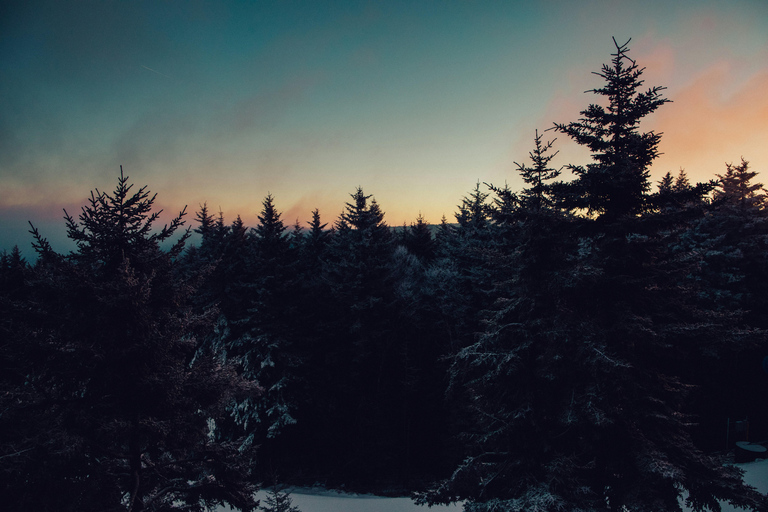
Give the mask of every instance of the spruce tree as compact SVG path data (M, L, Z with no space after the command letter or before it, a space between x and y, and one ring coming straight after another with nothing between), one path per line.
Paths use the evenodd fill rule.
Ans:
M605 98L608 103L607 107L597 104L592 104L581 112L582 117L577 121L566 124L555 123L555 128L591 150L593 162L583 166L569 166L577 179L560 190L566 206L609 219L614 219L626 215L638 215L646 209L647 194L650 189L650 164L659 154L658 150L661 134L652 131L643 133L638 130L640 122L669 100L662 97L661 92L666 88L657 86L641 91L643 69L628 56L628 42L620 45L613 39L616 50L610 65L603 65L602 71L594 73L605 80L605 86L589 91Z
M224 503L252 510L254 486L250 480L251 448L238 449L238 442L218 442L216 423L226 416L226 406L237 397L257 390L237 376L232 365L222 364L210 351L200 350L202 340L212 327L210 314L193 309L191 282L180 279L175 269L186 235L182 235L166 252L159 243L170 239L182 224L183 212L162 229L153 231L155 197L143 187L135 192L122 172L113 193L94 192L77 219L66 213L66 226L78 249L66 256L42 254L31 277L27 341L37 352L29 362L26 400L16 404L11 415L32 433L47 429L47 440L33 447L26 463L4 482L5 505L11 510L169 510L179 505L195 510ZM37 249L48 254L50 245L34 230Z
M384 213L373 197L358 187L335 224L335 232L325 253L322 273L330 294L325 300L330 312L327 318L325 366L322 370L326 396L313 405L313 416L321 431L327 433L323 441L325 457L332 460L337 469L356 481L370 484L382 468L391 467L400 450L395 439L397 429L392 426L401 417L392 413L393 398L399 391L393 380L397 378L397 359L399 341L393 334L397 327L391 320L394 310L393 286L390 277L392 256L395 248L392 234L384 219Z
M761 183L755 183L751 181L758 173L749 169L749 163L742 158L740 165L726 164L726 172L722 175L718 174L719 182L713 196L714 201L724 203L729 207L737 209L741 212L748 214L763 210L768 202L768 196Z
M306 240L305 251L311 259L316 260L321 257L328 243L332 233L327 229L327 223L322 223L319 211L320 210L316 209L312 211L312 219L309 224L310 229Z
M248 307L248 316L239 320L245 324L246 331L242 339L234 341L233 354L241 358L244 374L265 388L264 394L242 405L238 409L260 425L261 434L271 439L287 426L296 423L292 413L296 406L291 396L296 367L301 363L293 345L295 326L295 293L297 289L296 260L299 252L291 247L287 230L275 205L273 196L269 193L262 202L263 208L258 216L259 224L252 230L255 255L251 277Z
M738 337L738 328L713 310L700 307L697 287L685 279L697 266L694 257L682 258L678 252L685 230L679 216L653 211L647 173L659 140L657 134L639 134L635 128L640 119L663 104L658 87L636 95L641 71L626 55L626 45L617 45L612 66L598 73L608 84L595 92L609 96L609 107L589 106L580 122L556 126L592 150L594 163L575 169L576 180L549 188L555 200L542 211L521 206L496 221L511 225L511 236L486 252L484 267L492 271L495 301L482 312L483 329L451 359L451 389L469 405L464 433L469 452L452 476L421 498L426 504L466 499L465 509L474 512L584 510L679 510L683 489L693 509L718 509L717 499L758 510L766 506L765 497L742 485L739 471L704 453L691 440L689 365L702 364L705 353L726 354ZM557 204L574 213L558 212Z
M435 256L435 244L431 230L429 225L420 212L415 223L411 223L409 227L403 226L403 232L405 237L404 244L412 254L419 258L422 262L427 263L431 262Z
M260 504L258 508L262 512L301 512L299 508L293 505L290 493L280 488L276 484L276 486L268 490L263 504Z
M525 210L539 211L552 208L554 203L548 182L556 178L560 175L561 170L549 167L550 163L559 152L549 153L556 139L543 143L541 136L536 129L534 140L534 149L528 153L533 165L530 167L523 164L516 163L518 172L528 187L520 196L521 208Z
M460 205L458 205L458 211L455 216L458 224L459 233L466 233L479 234L488 228L490 217L490 208L487 201L489 194L480 190L480 182L477 182L474 188L469 195L464 197Z
M766 206L766 193L761 184L756 182L757 173L750 169L748 163L743 158L739 165L726 164L726 172L722 174L705 215L696 221L686 233L679 251L700 255L699 264L688 280L698 284L699 307L712 309L738 326L741 331L727 352L707 351L692 376L700 386L694 405L703 417L696 432L703 443L719 447L722 443L722 426L726 418L750 418L752 439L764 435L768 422L768 415L763 405L767 399L764 384L765 374L760 365L768 350L765 330L768 326L768 289L768 210Z

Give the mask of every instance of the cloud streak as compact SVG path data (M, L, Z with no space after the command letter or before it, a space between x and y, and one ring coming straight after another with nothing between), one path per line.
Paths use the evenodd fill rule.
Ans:
M722 173L725 167L723 162L737 162L742 156L753 163L753 169L768 173L768 97L765 93L768 89L768 70L760 70L739 81L730 62L717 62L706 69L687 86L679 90L672 96L673 102L660 110L653 124L654 129L663 132L661 151L665 153L660 156L654 166L658 174L683 167L690 176L701 181L713 179L715 173Z
M152 72L169 79L173 79L171 77L165 74L153 69L148 67L148 66L142 64L141 67L147 70Z

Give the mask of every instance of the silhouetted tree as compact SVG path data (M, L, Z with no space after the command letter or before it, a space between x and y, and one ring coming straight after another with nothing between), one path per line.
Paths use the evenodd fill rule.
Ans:
M718 173L719 183L713 197L715 201L725 203L732 208L736 208L741 212L749 214L760 211L765 208L768 197L761 183L755 183L751 181L758 173L749 169L749 163L742 158L740 165L726 164L726 172L723 176Z
M290 493L279 487L277 483L274 487L267 490L267 494L264 500L264 504L260 504L258 508L263 512L301 512L299 508L293 505Z
M420 213L415 223L411 223L410 227L403 226L403 241L406 248L423 262L428 263L434 259L435 255L435 244L430 226Z
M712 309L741 328L741 333L726 353L707 350L699 363L690 368L700 389L696 394L694 403L702 417L698 431L699 436L706 445L720 447L722 438L722 426L727 418L750 418L752 435L757 436L768 428L768 416L763 405L768 399L764 390L765 375L761 367L762 360L768 352L765 330L768 326L768 288L768 211L765 207L766 191L754 179L757 174L749 169L748 163L743 160L739 165L726 164L726 173L718 176L720 180L713 194L714 199L703 217L697 220L685 234L679 249L681 253L701 255L696 269L688 280L697 284L700 307Z
M245 376L261 385L265 392L239 404L237 411L259 424L264 436L271 438L275 436L286 426L294 423L293 410L296 406L291 397L296 368L300 363L300 357L294 349L296 311L294 297L297 290L296 261L299 250L291 246L288 234L275 205L273 196L268 194L258 217L259 223L253 230L254 259L252 268L247 316L238 320L245 325L245 334L228 346L228 353L240 359Z
M556 139L543 143L542 138L537 129L534 139L535 148L528 154L534 166L530 167L523 164L516 163L518 172L528 187L520 195L520 207L525 210L532 210L553 209L554 203L548 182L560 175L560 170L549 167L551 161L559 152L549 153Z
M322 223L320 216L319 209L312 210L312 218L305 246L306 257L316 263L322 256L332 235L331 231L327 229L327 223Z
M218 361L210 352L198 352L198 341L211 327L209 315L194 313L191 304L192 286L178 279L174 269L186 237L186 233L166 252L158 244L169 239L182 224L183 212L158 232L151 228L159 213L153 211L154 198L143 187L135 192L122 172L113 194L94 192L77 220L66 213L67 231L78 247L71 255L41 261L34 269L30 321L33 327L26 330L27 341L38 350L28 369L28 379L12 415L33 432L41 431L40 421L49 432L46 441L29 447L34 455L4 483L5 505L15 510L170 510L182 504L192 511L223 503L252 510L254 486L250 481L251 448L216 440L216 421L226 415L226 406L238 396L256 389L238 377L233 368ZM50 250L49 245L35 230L38 251Z
M678 500L684 488L693 508L716 507L718 498L757 510L765 506L765 497L743 486L739 471L703 454L691 441L686 365L701 363L704 352L726 353L738 337L738 329L716 312L700 308L695 288L685 280L698 262L680 257L677 251L684 228L676 215L664 216L651 211L647 168L657 153L658 135L637 133L636 124L663 103L657 87L636 95L641 71L626 55L626 45L617 45L612 67L604 66L601 75L608 85L593 92L608 96L609 108L591 105L580 122L556 126L593 151L594 164L573 168L577 180L550 189L559 203L597 216L567 216L550 206L541 211L541 202L519 212L505 212L504 223L512 223L511 235L485 258L497 293L493 306L484 308L484 329L454 356L450 373L453 391L465 397L471 411L464 431L470 452L450 477L420 499L428 503L468 500L464 508L472 512L502 510L679 510ZM519 196L538 197L533 190Z
M645 68L638 67L635 61L628 57L628 42L620 45L614 40L616 51L610 65L603 65L602 70L596 74L605 80L605 86L590 91L607 99L607 108L594 103L581 113L582 117L579 121L555 125L556 130L566 134L579 144L588 147L592 152L593 163L582 166L570 166L571 171L576 175L576 179L561 190L566 206L579 209L611 219L626 215L636 215L644 211L649 188L649 166L659 153L657 149L661 135L652 131L644 133L639 132L639 122L669 100L660 96L665 87L653 87L644 92L639 91L644 82L640 78Z
M674 212L682 214L680 218L686 222L702 214L708 202L708 195L714 188L717 183L713 180L703 183L691 184L682 168L675 179L670 171L666 173L658 183L657 192L648 196L648 211L654 211L668 215Z

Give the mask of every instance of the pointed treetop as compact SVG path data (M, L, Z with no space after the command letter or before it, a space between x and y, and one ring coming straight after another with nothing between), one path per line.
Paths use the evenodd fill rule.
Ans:
M662 178L658 183L658 194L669 194L673 192L675 181L672 175L671 171L668 171Z
M662 97L661 92L666 88L658 86L641 92L643 82L640 78L644 70L632 59L628 57L628 43L620 44L614 39L615 51L610 65L604 64L601 71L593 73L606 80L605 86L587 91L604 97L608 100L608 107L592 104L581 112L581 119L567 124L554 124L556 130L567 135L579 144L591 149L593 162L585 166L569 166L578 179L571 186L569 206L574 209L585 209L588 213L614 219L626 215L638 215L645 210L650 188L650 165L659 154L658 147L662 133L649 132L641 133L638 129L640 121L669 100Z
M550 161L560 152L549 153L556 139L543 143L541 134L536 129L534 141L534 149L528 154L533 164L532 168L516 162L517 169L525 183L529 186L520 195L522 207L531 210L539 210L554 206L554 201L550 198L549 188L546 183L560 175L562 168L555 169L550 167Z
M169 239L184 223L183 218L186 214L186 206L171 222L158 231L152 229L162 210L152 212L156 194L150 196L146 186L142 187L137 191L131 192L133 185L128 183L129 177L125 176L121 165L118 183L112 194L103 193L96 189L90 193L89 205L83 206L77 221L64 210L68 236L77 244L78 250L72 255L78 259L111 264L116 264L124 259L144 254L158 249L160 243ZM170 250L170 254L174 257L180 253L189 234L188 228ZM40 244L40 250L45 250L45 244ZM43 240L36 235L39 244Z
M719 183L714 193L714 199L736 207L742 210L750 210L754 209L761 210L766 206L768 197L766 196L766 192L761 183L753 183L751 180L757 176L757 172L749 170L749 162L742 157L741 163L737 165L726 163L726 173L722 175L718 174Z
M347 203L345 210L341 215L340 220L345 222L347 226L356 230L363 230L384 227L385 225L383 221L384 215L375 199L370 195L366 195L363 191L362 187L358 186L354 194L350 194L352 201ZM341 228L342 224L337 222L337 228Z
M484 228L487 224L490 217L490 207L487 201L489 194L480 190L480 182L478 181L470 194L462 199L462 203L458 206L459 210L455 215L460 228L472 228L477 229Z
M269 192L263 202L263 209L258 217L259 225L252 230L255 235L257 245L262 252L266 251L265 255L269 257L275 256L288 246L285 232L286 228L281 219L281 214L274 205L274 198Z

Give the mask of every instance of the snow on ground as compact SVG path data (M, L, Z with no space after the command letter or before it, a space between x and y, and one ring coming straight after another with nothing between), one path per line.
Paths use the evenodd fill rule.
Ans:
M349 494L332 492L324 492L318 493L311 489L300 489L291 489L292 504L298 507L303 512L426 512L446 510L461 511L463 506L457 504L446 506L435 506L431 508L417 506L410 498L406 497L391 498L368 495ZM259 492L259 499L263 500L265 493Z
M381 497L370 495L350 494L311 488L291 488L289 489L293 505L297 506L302 512L409 512L462 511L462 505L436 506L430 508L417 506L408 497L396 498ZM744 478L744 482L755 487L761 492L768 494L768 459L737 465L746 471ZM725 503L722 506L722 512L738 512L744 509L737 509ZM263 503L266 492L261 490L257 496ZM218 512L230 511L229 507L221 507Z
M735 464L746 472L743 478L745 483L754 487L761 493L768 494L768 459L747 463ZM721 512L739 512L745 510L743 509L734 507L729 504L721 502ZM684 507L685 511L690 511L691 509ZM303 512L311 512L309 511L302 511Z
M415 512L450 511L459 512L463 508L461 504L454 504L446 506L437 505L430 508L416 505L409 497L390 498L364 494L352 494L313 488L288 488L293 505L299 508L301 512ZM267 492L262 490L257 493L257 497L263 505ZM220 507L217 512L231 511L229 507Z
M745 470L744 482L755 487L760 493L768 494L768 459L736 465Z

